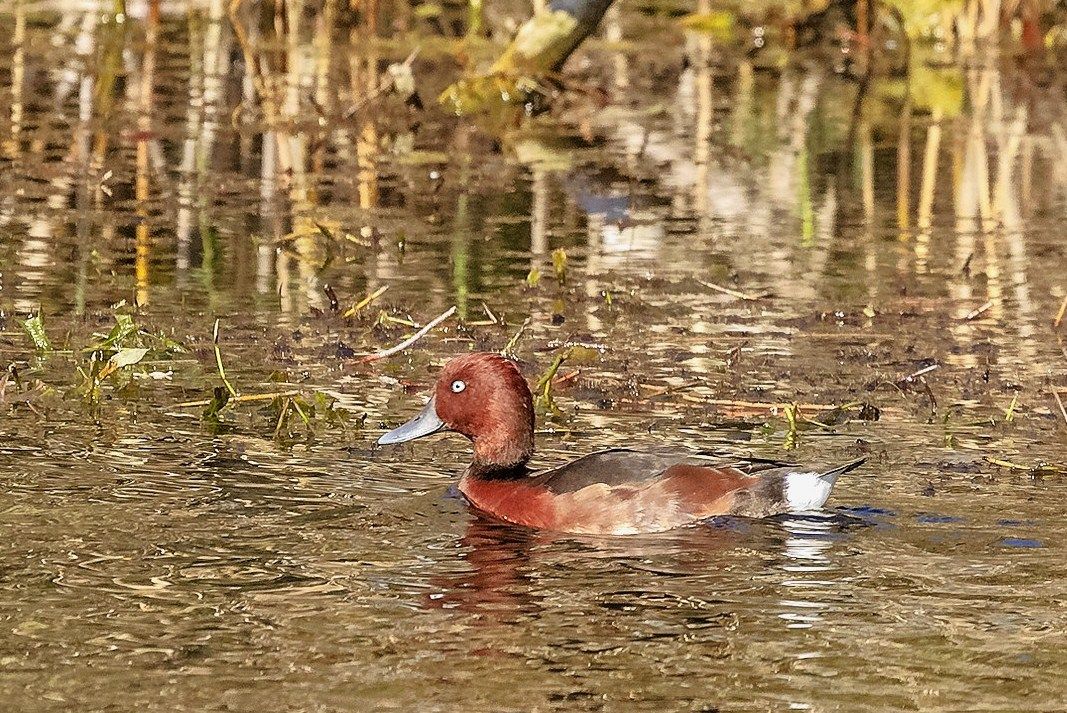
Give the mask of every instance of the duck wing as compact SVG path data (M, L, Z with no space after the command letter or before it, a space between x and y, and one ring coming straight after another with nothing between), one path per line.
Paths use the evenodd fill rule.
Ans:
M663 449L652 451L641 451L624 448L615 448L592 453L561 466L531 474L529 479L557 494L573 492L591 485L622 486L638 486L664 477L669 469L678 466L688 466L702 470L707 478L724 477L733 480L740 476L759 476L765 474L813 469L795 463L757 457L742 457L706 451L695 452L679 449Z
M610 487L639 486L655 479L670 467L686 461L688 455L678 452L650 452L621 448L616 448L592 453L561 466L533 474L530 478L555 494L571 493L593 485L604 485Z

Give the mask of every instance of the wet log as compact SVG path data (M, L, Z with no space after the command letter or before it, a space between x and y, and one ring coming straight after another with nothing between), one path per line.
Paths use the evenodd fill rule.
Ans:
M594 31L613 0L552 0L545 11L537 13L522 25L509 45L486 73L463 79L450 86L439 98L442 103L452 107L457 113L465 114L496 109L504 105L521 104L540 79L558 72L572 52Z

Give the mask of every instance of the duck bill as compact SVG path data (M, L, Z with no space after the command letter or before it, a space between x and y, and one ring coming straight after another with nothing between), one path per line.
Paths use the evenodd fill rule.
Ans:
M377 441L377 445L388 445L404 443L436 433L445 429L446 425L436 413L435 398L431 398L421 412L411 420L381 436Z

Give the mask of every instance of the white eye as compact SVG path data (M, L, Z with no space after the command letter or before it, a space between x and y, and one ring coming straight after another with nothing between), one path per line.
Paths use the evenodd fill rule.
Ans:
M460 380L454 380L451 385L451 390L455 393L460 393L464 391L466 387L465 381Z

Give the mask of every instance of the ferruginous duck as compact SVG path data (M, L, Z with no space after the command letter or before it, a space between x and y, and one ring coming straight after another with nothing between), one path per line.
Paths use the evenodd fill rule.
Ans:
M516 363L496 353L472 353L451 359L441 372L429 401L417 417L378 438L378 445L399 444L446 430L461 433L473 442L474 458L459 481L459 490L474 507L501 520L529 527L571 533L614 535L660 532L724 515L759 517L818 509L825 503L838 476L863 464L864 458L829 468L806 467L788 463L672 451L647 452L618 448L593 453L556 468L533 473L527 466L534 452L535 419L532 394Z

